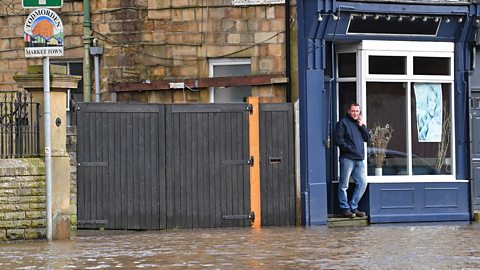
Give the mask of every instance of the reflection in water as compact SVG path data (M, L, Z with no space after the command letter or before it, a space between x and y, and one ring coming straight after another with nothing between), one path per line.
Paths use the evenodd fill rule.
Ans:
M474 269L480 268L480 224L454 223L430 224L394 224L355 228L329 228L324 226L311 228L266 228L255 230L242 228L139 232L125 231L79 231L72 241L56 241L51 244L44 242L12 243L0 245L0 269L181 269L185 268L238 269L360 269L455 269L463 268Z

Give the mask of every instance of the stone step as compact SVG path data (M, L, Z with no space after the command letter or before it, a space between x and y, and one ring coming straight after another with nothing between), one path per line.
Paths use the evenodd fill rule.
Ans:
M330 227L360 227L369 226L369 221L368 216L362 217L350 218L346 218L340 215L330 215L327 219L327 226Z

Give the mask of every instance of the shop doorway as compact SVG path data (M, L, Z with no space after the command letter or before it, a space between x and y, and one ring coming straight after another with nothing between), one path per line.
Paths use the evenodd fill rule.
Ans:
M472 178L472 194L473 206L474 210L480 210L480 92L472 92L471 107L471 140L472 144L471 151Z

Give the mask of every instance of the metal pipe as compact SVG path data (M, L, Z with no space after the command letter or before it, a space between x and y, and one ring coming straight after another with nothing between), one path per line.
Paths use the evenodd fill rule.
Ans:
M90 0L84 0L84 11L83 34L84 32L83 39L84 50L83 69L83 102L90 102L91 100L91 68L90 54L91 32L90 9Z
M100 101L100 87L99 78L100 74L99 69L99 55L94 55L94 67L95 75L94 73L95 79L95 102L99 103Z
M52 240L52 173L51 150L51 124L50 101L50 78L49 61L49 57L43 57L43 70L44 92L44 121L45 143L45 160L46 182L46 208L47 230L47 239L50 243Z
M291 50L290 41L291 43L290 36L290 0L285 0L285 29L286 53L285 66L286 64L285 70L286 76L288 80L286 84L286 103L291 102L292 97L291 88L291 69L290 64L291 66L291 61L290 56L291 58L290 48Z

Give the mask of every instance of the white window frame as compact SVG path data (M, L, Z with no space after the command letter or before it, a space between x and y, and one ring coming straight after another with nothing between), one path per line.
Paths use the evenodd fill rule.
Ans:
M247 58L223 58L219 59L210 59L209 62L209 76L210 78L214 78L214 68L217 66L224 66L231 65L229 66L236 65L250 65L251 67L251 60ZM209 92L210 90L210 97L209 102L211 103L215 103L215 93L214 88L216 87L210 87Z
M367 182L372 183L426 182L449 182L468 181L466 180L456 180L455 151L455 133L454 72L454 43L448 42L428 42L406 41L383 41L365 40L358 44L340 48L336 53L357 53L357 74L356 78L337 78L337 83L357 80L357 102L361 105L365 122L368 123L367 114L366 99L367 95L366 90L367 82L401 82L407 84L406 90L407 134L407 154L409 175L387 176L367 176ZM418 82L422 82L446 84L450 84L450 99L451 109L450 113L452 121L451 126L451 164L452 172L448 175L412 175L412 153L411 132L412 126L410 106L411 102L411 85ZM377 74L369 74L368 64L369 56L405 56L407 61L407 71L405 75ZM450 75L413 75L413 58L418 56L423 57L445 57L450 59ZM337 109L338 107L338 92L337 94ZM367 166L367 161L365 160L365 166ZM365 147L365 155L367 150Z

